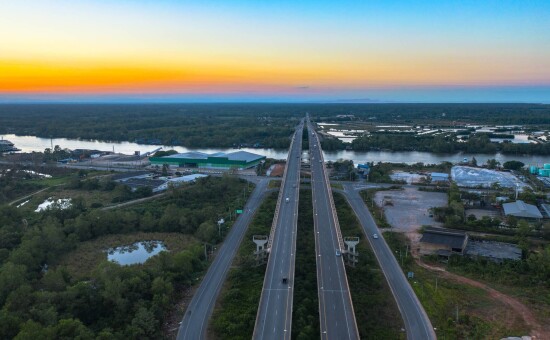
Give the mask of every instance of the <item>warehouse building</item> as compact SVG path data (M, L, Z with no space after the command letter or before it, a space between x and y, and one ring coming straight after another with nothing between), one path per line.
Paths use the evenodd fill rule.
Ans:
M503 204L504 214L507 216L513 216L518 218L533 219L542 219L542 215L539 210L535 205L528 204L520 200L515 201L517 202L505 203Z
M212 154L208 154L200 152L190 152L184 153L161 157L153 157L149 159L152 165L161 165L166 164L179 167L190 168L219 169L234 169L241 170L254 167L263 161L267 157L244 151L236 151L238 152L225 153L221 152Z
M438 228L426 228L424 231L420 240L420 246L419 253L422 255L436 254L440 256L447 257L454 253L462 254L468 242L468 235L462 231Z

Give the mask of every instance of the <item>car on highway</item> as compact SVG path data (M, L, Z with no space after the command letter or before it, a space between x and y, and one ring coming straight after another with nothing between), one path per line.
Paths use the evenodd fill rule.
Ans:
M341 256L341 254L340 250L336 250L336 256Z
M285 284L289 283L288 282L288 281L287 277L283 277L282 279L282 283Z
M284 200L288 203L290 201L288 197Z
M378 234L374 233L376 234L373 234L373 238L376 239L380 238L379 237Z

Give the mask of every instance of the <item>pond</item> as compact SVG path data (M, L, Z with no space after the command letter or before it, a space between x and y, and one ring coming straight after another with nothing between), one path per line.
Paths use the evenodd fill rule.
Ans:
M156 255L162 251L167 251L166 247L162 241L157 241L154 240L150 241L145 241L137 242L131 245L126 245L108 249L107 252L107 256L109 261L115 262L121 265L129 265L145 263L148 259Z

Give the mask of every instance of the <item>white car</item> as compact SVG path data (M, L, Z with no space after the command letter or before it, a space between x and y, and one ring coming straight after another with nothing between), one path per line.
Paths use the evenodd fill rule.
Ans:
M341 256L341 254L340 250L336 250L336 256Z
M287 204L289 202L289 198L287 196L286 200Z
M378 234L374 233L376 234L373 234L373 238L376 239L380 238L379 237Z

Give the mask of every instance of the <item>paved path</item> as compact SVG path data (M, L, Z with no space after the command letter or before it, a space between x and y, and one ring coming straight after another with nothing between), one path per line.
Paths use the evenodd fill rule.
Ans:
M424 340L437 339L432 324L395 258L391 250L382 236L376 224L358 191L354 189L353 184L344 184L344 191L341 191L356 214L360 223L383 272L385 276L403 318L407 334L407 339L420 339ZM376 239L372 238L374 234L381 235Z
M324 165L320 143L312 127L308 125L310 157L311 161L314 222L317 280L319 303L320 331L321 339L359 339L359 335L344 263L343 256L337 255L336 251L343 252L343 245L338 220L332 197L332 193Z
M300 174L303 122L296 129L288 155L287 164L281 185L280 193L270 236L270 242L271 246L257 315L254 330L253 339L265 340L269 339L278 340L291 338L294 283L296 241ZM285 277L287 282L282 282Z
M178 332L177 339L205 339L207 334L208 322L219 294L237 250L255 213L261 204L267 193L268 180L260 180L257 184L243 210L245 212L240 215L232 227L223 244L219 250L191 301L185 313Z

